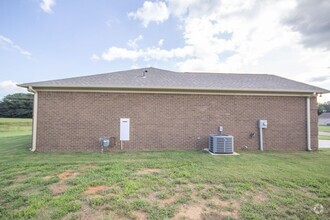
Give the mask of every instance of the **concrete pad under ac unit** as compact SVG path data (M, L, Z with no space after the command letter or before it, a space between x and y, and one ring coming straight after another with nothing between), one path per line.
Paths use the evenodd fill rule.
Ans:
M230 154L223 154L217 153L219 154L212 153L211 150L210 152L208 148L204 148L203 151L210 153L211 155L218 156L237 156L241 154L237 154L239 153L234 152Z

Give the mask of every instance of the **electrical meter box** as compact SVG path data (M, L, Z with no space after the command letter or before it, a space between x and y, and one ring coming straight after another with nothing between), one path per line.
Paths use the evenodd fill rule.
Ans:
M110 143L110 138L106 136L101 136L103 137L99 138L99 142L100 142L102 148L104 148L109 147Z
M267 128L267 120L259 120L259 124L258 122L259 125L259 128Z
M123 141L129 141L130 137L130 119L128 118L121 118L120 121L120 140Z

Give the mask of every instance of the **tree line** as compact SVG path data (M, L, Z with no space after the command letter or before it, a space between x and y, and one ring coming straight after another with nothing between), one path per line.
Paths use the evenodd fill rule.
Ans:
M11 94L4 97L0 102L0 117L7 118L32 118L33 110L33 94L27 93L18 93L14 94ZM330 101L322 103L318 103L318 115L319 115L325 112L330 112Z
M319 115L326 112L330 112L330 101L322 103L320 103L318 105L318 115Z
M14 93L16 94L11 94L4 97L0 102L0 117L7 118L32 118L33 106L33 96L35 95L28 93Z

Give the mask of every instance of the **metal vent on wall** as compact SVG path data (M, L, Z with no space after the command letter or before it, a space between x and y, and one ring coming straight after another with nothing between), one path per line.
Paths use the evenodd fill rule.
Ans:
M219 134L215 135L209 135L209 151L213 153L226 154L232 154L234 151L234 137L230 135L222 134Z

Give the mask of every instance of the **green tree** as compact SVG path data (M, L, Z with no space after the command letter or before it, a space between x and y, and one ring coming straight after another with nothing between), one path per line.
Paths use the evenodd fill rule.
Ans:
M32 118L33 106L33 94L25 93L18 93L14 94L11 94L4 97L0 103L0 117L15 118Z
M330 112L330 101L322 103L320 103L318 105L318 115L319 115L325 112Z

